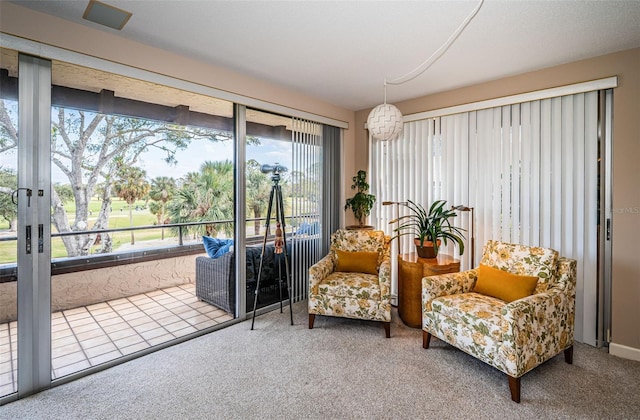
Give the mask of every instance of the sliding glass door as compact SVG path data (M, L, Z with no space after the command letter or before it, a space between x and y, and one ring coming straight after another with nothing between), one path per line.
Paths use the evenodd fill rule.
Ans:
M0 319L0 398L14 393L24 396L49 386L51 381L49 334L51 328L50 309L50 135L51 62L4 49L1 53L0 87L0 203L3 222L0 229Z
M248 109L247 114L246 162L246 209L248 222L246 231L247 251L247 285L251 286L257 277L261 255L263 266L257 300L253 299L254 288L248 293L247 310L252 311L256 300L258 309L289 298L285 275L288 268L289 282L293 302L306 299L308 268L320 258L323 215L323 207L330 204L324 202L322 192L325 185L332 185L324 180L323 151L323 125L309 121ZM288 258L286 267L284 263L285 250ZM286 239L286 249L279 246ZM261 244L266 244L262 253ZM331 138L331 142L337 142L336 138Z
M17 346L17 297L18 223L17 191L18 187L18 87L18 51L0 49L0 76L2 80L0 91L0 397L17 392L18 357ZM14 83L7 83L10 76Z
M206 253L205 239L232 241L234 232L234 116L231 102L62 62L41 59L3 49L2 53L0 193L3 224L0 224L0 397L16 394L21 397L50 386L52 382L91 368L97 369L191 336L216 329L236 319L235 310L225 307L202 290L213 287L208 270L197 270L196 259L213 260ZM226 287L216 285L215 293L224 294L227 301L235 299L236 276L233 270L227 270Z
M60 379L84 370L115 363L120 359L150 351L197 333L221 326L235 318L235 310L227 304L235 295L235 272L225 268L226 285L211 277L218 261L206 254L211 243L232 242L234 231L234 155L233 104L227 101L103 71L54 60L51 117L51 180L53 237L52 242L52 379Z
M0 58L0 346L0 404L243 320L253 312L256 287L260 290L256 309L267 311L282 303L306 298L306 274L338 222L334 214L326 216L323 210L334 206L340 180L334 175L324 176L339 166L340 129L250 108L231 100L257 101L183 81L30 43L3 38L3 44L40 55L64 58L47 60L3 48ZM264 266L259 289L256 282L264 239L274 252L272 264ZM276 178L282 203L278 215L274 205L268 231L265 223ZM292 294L287 288L284 252L288 255ZM331 149L330 161L322 153ZM328 187L335 193L324 196Z

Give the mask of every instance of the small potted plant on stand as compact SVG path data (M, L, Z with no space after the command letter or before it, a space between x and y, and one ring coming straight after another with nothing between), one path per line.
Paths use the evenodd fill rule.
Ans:
M450 218L458 216L454 210L445 208L446 200L438 200L433 203L427 212L421 205L410 200L401 204L407 207L410 213L397 219L398 226L394 231L396 234L393 239L409 234L413 236L418 256L424 258L437 258L439 246L443 241L446 246L448 239L457 244L460 250L460 255L464 254L464 240L463 229L451 225Z
M353 197L346 200L345 209L351 209L359 225L346 226L347 229L373 229L373 226L365 225L366 218L368 217L375 202L376 198L374 195L368 193L369 185L366 181L366 171L360 169L355 177L352 178L353 182L351 189L357 191Z

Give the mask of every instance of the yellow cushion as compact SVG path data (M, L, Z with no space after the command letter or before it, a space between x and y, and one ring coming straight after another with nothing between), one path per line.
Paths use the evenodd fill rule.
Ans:
M340 251L342 250L335 250L337 257L337 266L335 271L342 272L354 272L372 274L378 274L377 268L378 254L377 252L368 252L364 251L356 252Z
M480 264L478 271L478 277L475 285L473 291L484 295L494 297L509 302L523 298L532 294L537 284L538 277L534 276L525 276L513 274L505 271Z

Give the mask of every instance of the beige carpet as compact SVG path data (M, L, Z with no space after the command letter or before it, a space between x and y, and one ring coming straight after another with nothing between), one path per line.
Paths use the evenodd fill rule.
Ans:
M0 407L0 419L357 419L478 418L587 419L591 418L640 419L640 363L609 356L605 350L579 344L575 346L573 365L567 365L561 354L522 377L522 401L520 405L511 401L506 377L495 369L437 340L433 340L430 350L421 349L421 330L406 327L399 322L395 312L390 339L385 339L382 326L376 323L317 316L315 329L307 330L306 301L294 305L295 326L290 326L288 309L282 315L277 311L256 318L255 331L250 331L250 320Z

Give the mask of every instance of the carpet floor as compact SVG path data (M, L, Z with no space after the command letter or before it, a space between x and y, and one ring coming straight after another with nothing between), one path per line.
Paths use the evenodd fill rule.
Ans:
M573 366L566 364L562 353L522 377L521 404L511 402L506 375L435 338L427 351L421 347L421 330L404 327L394 310L390 339L386 339L380 323L317 316L314 330L307 329L306 301L294 305L294 326L290 325L288 308L257 317L254 331L250 330L250 320L128 362L0 407L0 419L376 419L460 418L599 419L640 419L640 363L611 356L604 350L576 343Z

